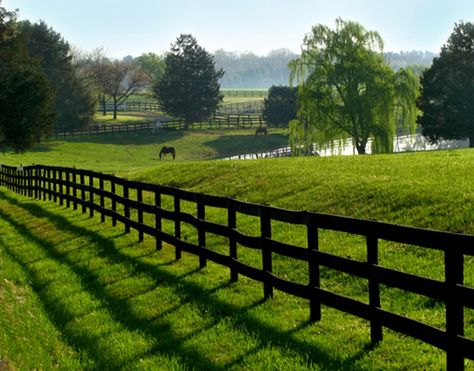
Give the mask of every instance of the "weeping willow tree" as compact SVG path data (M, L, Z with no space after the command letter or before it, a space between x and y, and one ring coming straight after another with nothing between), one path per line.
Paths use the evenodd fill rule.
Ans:
M396 122L406 128L415 129L417 112L416 107L416 99L419 93L419 81L411 70L399 70L396 74L383 59L383 41L377 32L366 31L359 23L337 19L335 31L323 25L316 25L304 39L300 58L290 62L291 73L291 81L298 84L298 119L290 122L290 144L294 153L308 153L313 143L320 145L351 138L359 154L365 154L368 141L372 137L372 152L391 152L393 148L393 138L396 128Z

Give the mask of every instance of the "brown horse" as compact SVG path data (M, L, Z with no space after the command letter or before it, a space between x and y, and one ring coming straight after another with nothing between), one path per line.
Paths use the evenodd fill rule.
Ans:
M256 130L255 135L256 137L259 134L261 134L266 136L267 134L267 127L263 126L259 126Z
M171 147L163 146L160 151L160 155L159 153L160 159L161 159L165 157L165 155L169 154L173 155L172 156L174 160L176 156L176 151L174 147Z

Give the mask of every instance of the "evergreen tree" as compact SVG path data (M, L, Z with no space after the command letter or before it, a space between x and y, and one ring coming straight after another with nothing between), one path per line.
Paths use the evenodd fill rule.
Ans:
M55 97L54 102L55 108L58 113L55 124L56 130L69 130L80 129L86 126L92 119L95 112L95 101L90 93L84 86L76 74L72 62L72 55L70 46L60 35L42 21L33 25L30 21L23 21L19 23L20 34L27 38L29 53L38 60L42 69L46 75L50 86L54 92Z
M443 46L439 57L434 59L433 65L422 74L422 93L417 105L423 113L419 120L423 135L428 137L430 141L435 142L441 139L458 139L469 138L470 146L474 148L474 23L462 23L456 24L453 32L448 40L447 44Z
M29 55L26 43L24 38L16 34L16 13L7 11L0 6L0 147L4 150L11 148L18 152L24 151L40 141L42 137L46 136L51 132L55 115L52 102L53 96L46 77L35 60Z
M217 109L223 98L220 92L219 80L225 72L221 69L217 70L212 55L199 45L194 37L188 34L182 34L172 46L171 51L165 58L165 70L163 76L155 84L153 89L164 111L173 116L184 119L186 128L193 122L207 120Z
M273 86L269 89L268 98L265 98L264 102L263 117L269 126L287 126L290 121L296 118L297 104L297 88L285 86Z

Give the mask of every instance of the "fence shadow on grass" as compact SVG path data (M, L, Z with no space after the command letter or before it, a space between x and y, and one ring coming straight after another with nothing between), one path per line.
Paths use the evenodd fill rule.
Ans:
M117 324L126 331L143 333L154 340L154 347L119 363L112 355L100 353L95 345L97 338L87 333L78 333L68 330L68 323L76 317L58 300L44 292L44 283L38 282L30 262L23 259L20 254L5 246L7 253L22 266L32 279L32 285L48 312L50 319L71 345L80 351L85 351L99 369L127 368L143 357L150 357L158 353L180 358L183 365L190 368L211 370L228 369L241 366L247 356L256 354L263 347L280 347L301 355L311 363L319 365L323 368L354 369L356 362L370 351L368 347L361 348L352 358L340 359L321 348L303 340L295 338L293 334L310 323L304 322L298 328L287 331L275 328L264 323L248 310L263 303L260 299L248 305L238 306L221 301L212 294L227 289L229 284L225 282L218 283L209 290L185 278L199 273L197 269L188 270L182 274L172 273L167 268L174 263L168 260L160 264L144 262L130 256L116 246L115 241L89 229L73 224L65 217L50 211L35 203L12 197L5 192L0 191L0 198L19 208L19 213L8 214L0 209L0 217L17 230L19 234L32 241L42 249L47 258L63 266L67 266L82 284L82 290L101 303ZM159 314L158 317L146 320L135 315L128 301L130 297L142 295L147 291L134 292L126 298L116 297L106 289L107 284L100 282L96 272L88 267L80 266L58 250L55 244L35 234L26 223L18 221L16 215L21 213L28 213L37 218L45 219L57 233L67 233L78 238L85 238L100 247L96 253L96 257L105 258L108 264L125 264L132 269L126 273L148 277L154 282L150 290L165 286L171 287L182 300L177 304ZM257 341L257 346L245 352L223 366L211 360L197 350L185 345L186 341L211 328L225 318L244 327ZM178 336L167 322L162 319L169 314L179 310L188 303L204 309L214 320L200 328L184 336ZM149 255L149 251L144 250L142 256ZM124 279L131 276L127 274Z

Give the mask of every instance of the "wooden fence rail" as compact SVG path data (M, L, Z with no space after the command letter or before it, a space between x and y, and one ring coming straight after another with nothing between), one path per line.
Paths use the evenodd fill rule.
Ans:
M200 267L205 267L208 260L229 268L231 281L238 281L239 274L263 283L263 298L272 298L274 289L309 300L310 321L321 320L321 305L325 305L370 321L370 340L374 345L383 339L383 328L388 328L430 344L445 351L449 370L463 370L465 357L474 361L474 340L464 336L464 308L474 308L474 288L464 285L464 256L474 256L474 236L436 231L305 211L294 211L238 201L230 198L207 195L159 185L131 181L110 175L85 170L37 165L24 167L3 166L0 171L0 184L20 194L42 200L50 200L76 208L80 205L82 213L99 213L102 221L109 217L115 226L117 221L123 224L125 231L137 230L140 242L145 234L156 238L156 249L161 250L163 241L175 247L176 260L180 258L183 251L198 256ZM391 241L441 251L444 256L444 280L437 280L406 273L379 265L379 241ZM396 288L437 300L445 304L446 328L442 329L383 309L381 305L380 285ZM349 233L365 237L366 261L360 261L320 251L320 232L326 230ZM368 303L335 293L321 287L320 267L325 267L367 280ZM273 253L306 263L309 279L307 283L294 282L273 273ZM296 246L272 239L272 225L275 221L302 226L306 231L307 247ZM258 236L247 235L237 228L237 220L243 216L257 217L260 223ZM261 268L245 264L239 257L239 246L247 247L261 252ZM228 240L228 253L219 253L206 242L208 234L224 237ZM216 223L205 218L210 207L222 209L227 215L226 223ZM182 225L190 225L197 230L197 244L182 238ZM186 213L182 207L183 202L194 205L195 213ZM162 229L163 221L171 222L174 228ZM169 202L164 206L165 196Z
M54 135L57 138L62 138L80 136L88 136L105 135L119 133L145 131L168 129L182 130L186 127L182 120L169 120L161 123L161 126L157 127L155 122L134 123L122 124L102 124L98 123L93 125L87 129L63 132L55 132ZM239 128L251 128L264 125L266 124L261 115L237 114L216 114L210 118L208 122L196 122L189 124L189 129L206 129Z

